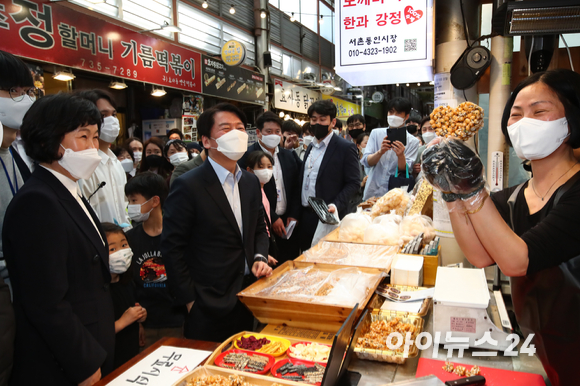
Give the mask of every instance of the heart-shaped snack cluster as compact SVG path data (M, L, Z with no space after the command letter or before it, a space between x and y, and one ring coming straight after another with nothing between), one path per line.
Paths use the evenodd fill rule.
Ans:
M471 102L463 102L456 109L448 106L439 106L430 114L430 122L437 135L441 137L454 138L460 139L466 141L483 127L484 110L479 106Z

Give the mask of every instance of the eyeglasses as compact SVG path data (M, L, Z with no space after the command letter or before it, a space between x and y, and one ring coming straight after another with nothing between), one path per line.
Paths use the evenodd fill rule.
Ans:
M349 124L348 127L350 129L363 127L363 124L359 122L355 124Z
M10 96L13 101L18 102L22 101L26 95L30 98L30 100L34 102L37 98L38 94L38 90L35 86L25 90L20 90L19 92L16 88L12 88L8 90L6 89L1 89L4 91L8 91Z

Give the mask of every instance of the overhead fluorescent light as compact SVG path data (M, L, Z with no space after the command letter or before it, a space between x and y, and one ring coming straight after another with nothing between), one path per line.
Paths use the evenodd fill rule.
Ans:
M127 84L122 81L112 81L109 86L110 88L119 90L124 89L128 87Z
M504 36L538 35L575 33L580 32L580 4L572 5L569 0L527 0L523 1L510 1L505 3L499 7L494 14L492 23L493 31Z
M342 88L338 87L334 87L334 90L337 91L342 91Z
M166 95L166 91L162 88L155 88L155 86L154 85L151 94L152 96L159 97Z
M72 71L68 71L64 70L63 71L59 71L57 72L53 75L53 79L63 81L69 81L75 79L75 75L73 75Z
M166 21L163 22L165 23L161 25L157 28L146 30L142 30L138 32L140 33L149 32L162 30L172 32L181 32L182 30L181 28L175 25L170 24Z

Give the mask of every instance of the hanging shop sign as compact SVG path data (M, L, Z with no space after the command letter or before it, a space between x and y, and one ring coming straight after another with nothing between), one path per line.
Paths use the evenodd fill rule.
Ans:
M320 100L321 96L320 92L307 89L286 81L274 78L274 107L278 109L306 114L310 105L316 101Z
M221 53L221 57L224 63L229 66L237 66L243 63L246 57L246 49L243 43L239 42L235 40L230 40L225 43L222 48Z
M390 84L407 82L430 81L433 77L433 31L434 25L433 0L406 0L406 2L377 0L338 0L334 28L338 33L337 48L335 52L336 72L350 83L362 86L380 84Z
M263 75L245 69L240 67L232 67L226 66L223 62L208 56L203 55L202 63L203 93L228 99L257 104L264 105L266 92L264 79Z
M201 92L200 62L202 58L200 54L130 30L56 4L50 4L36 0L13 0L0 3L0 31L2 43L1 49L25 58L109 75L119 78L128 79L197 92Z
M337 109L337 118L344 119L349 117L355 114L361 114L361 109L360 105L335 97L328 96L323 94L322 99L325 100L330 100L336 105Z

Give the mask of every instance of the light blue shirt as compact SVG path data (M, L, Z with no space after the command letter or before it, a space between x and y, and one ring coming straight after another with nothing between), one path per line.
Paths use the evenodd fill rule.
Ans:
M315 138L312 142L312 148L307 159L304 160L304 174L301 193L301 200L302 206L307 207L309 206L308 199L310 197L316 197L316 181L321 164L330 141L334 135L332 132L321 141L319 141Z
M378 163L374 166L368 165L368 156L373 154L380 150L382 142L387 134L387 128L378 128L371 131L369 139L362 158L360 162L364 166L368 176L364 192L363 201L373 197L380 197L387 193L389 189L388 183L391 176L394 175L398 165L398 157L394 151L390 150L383 154ZM404 154L410 174L416 159L420 143L418 139L407 132L407 143Z
M243 238L243 227L240 196L239 191L239 181L242 175L242 171L236 162L235 177L232 173L216 162L211 157L207 157L216 174L221 184L231 208ZM250 272L246 259L245 262L245 275L248 275Z

